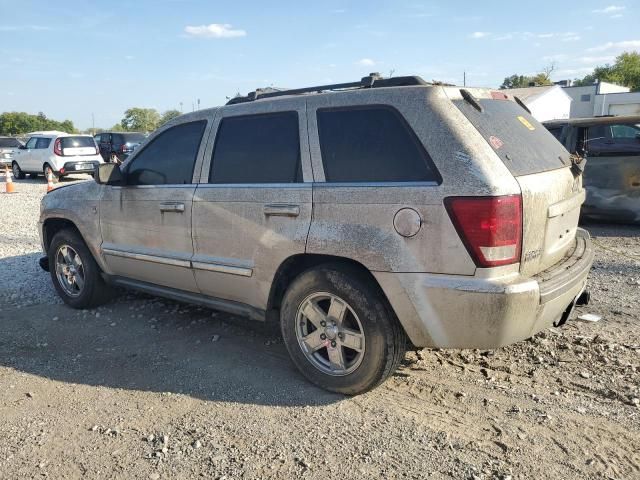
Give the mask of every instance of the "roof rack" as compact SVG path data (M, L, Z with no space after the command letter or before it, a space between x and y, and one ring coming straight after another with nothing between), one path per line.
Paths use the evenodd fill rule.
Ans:
M378 73L372 73L356 82L307 87L295 89L281 89L267 88L257 89L244 96L238 96L229 100L226 105L230 105L244 103L266 98L313 93L320 93L330 91L371 88L410 86L421 86L432 85L418 76L406 76L400 77L384 78Z

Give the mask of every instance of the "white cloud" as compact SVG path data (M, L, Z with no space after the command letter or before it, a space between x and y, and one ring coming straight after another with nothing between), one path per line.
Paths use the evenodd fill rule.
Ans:
M640 40L627 40L629 41L612 42L608 42L598 46L587 49L588 52L600 52L610 50L620 50L629 49L640 48Z
M362 58L356 62L356 65L361 66L365 66L367 67L376 65L376 62L373 60L369 58Z
M584 56L582 57L578 57L576 60L581 63L588 64L596 64L609 63L615 60L615 56Z
M495 37L494 36L494 40L499 41L503 41L513 39L513 34L509 33L506 34Z
M622 18L624 16L621 14L616 14L609 17L612 19Z
M484 38L490 35L490 32L488 32L476 31L469 35L470 38L475 39L479 39Z
M556 54L552 55L548 55L543 57L543 61L548 62L561 62L567 60L568 56L569 55L563 54Z
M554 72L554 76L579 76L589 74L593 72L595 66L591 66L587 67L571 68L565 69L561 69Z
M578 35L567 35L569 36L564 36L562 39L562 41L567 42L578 41L582 38Z
M195 26L186 26L184 30L187 35L202 38L235 38L247 36L246 30L237 29L233 29L231 24L214 24Z
M611 5L606 7L605 8L592 10L592 13L601 14L611 14L625 10L627 8L624 6Z

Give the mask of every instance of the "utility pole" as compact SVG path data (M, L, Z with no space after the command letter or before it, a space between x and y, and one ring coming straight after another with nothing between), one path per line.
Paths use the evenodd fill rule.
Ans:
M466 87L466 71L464 71L463 74L463 86Z
M180 112L183 113L183 102L181 102L183 101L179 102L180 108Z
M93 111L92 114L92 136L95 136L95 117Z

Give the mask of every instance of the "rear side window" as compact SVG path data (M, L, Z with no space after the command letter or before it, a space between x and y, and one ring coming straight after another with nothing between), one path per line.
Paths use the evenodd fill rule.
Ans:
M302 182L300 152L298 114L294 112L279 112L277 113L253 115L223 118L218 129L209 176L209 183L223 184L248 183L285 183Z
M525 110L515 102L507 100L476 99L483 111L477 110L470 102L461 99L452 101L490 145L513 175L518 176L537 173L560 168L570 165L569 152L555 139L551 133Z
M617 125L611 125L612 136L614 139L621 138L629 139L640 138L640 125L628 125L621 124Z
M140 143L146 138L144 134L138 133L125 133L127 134L122 134L118 136L123 137L118 140L124 140L124 142L133 143Z
M38 138L35 147L35 149L45 149L49 147L51 140L52 139L46 138Z
M321 109L317 111L318 131L326 182L419 182L432 181L439 182L440 178L428 154L400 113L392 108L384 106L360 106L334 109Z
M93 137L61 137L61 148L63 149L67 148L90 147L95 147L95 141Z
M136 185L188 184L192 183L193 172L197 155L206 125L206 121L198 121L178 125L168 129L161 133L148 144L132 161L127 170L127 184Z

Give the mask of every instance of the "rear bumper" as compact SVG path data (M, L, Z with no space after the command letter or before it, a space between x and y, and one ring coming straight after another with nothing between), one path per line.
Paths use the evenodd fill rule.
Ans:
M572 253L550 269L534 277L524 278L517 274L496 279L458 276L404 273L374 273L412 342L419 347L491 349L510 344L525 339L563 319L563 314L568 313L576 298L584 291L594 254L589 235L586 231L579 228Z
M99 161L91 160L84 161L80 160L81 161L70 161L65 163L60 171L62 172L61 175L71 174L76 173L93 173L96 167L100 163Z

